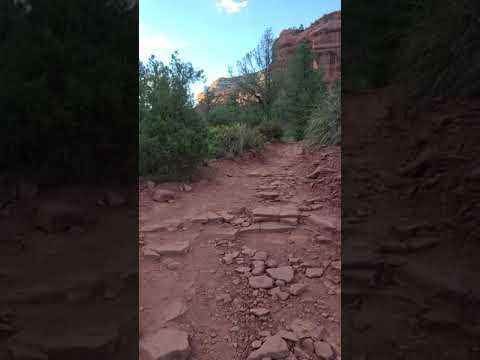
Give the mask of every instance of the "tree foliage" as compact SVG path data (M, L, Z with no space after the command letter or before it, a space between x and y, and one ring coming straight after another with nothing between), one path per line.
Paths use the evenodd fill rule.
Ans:
M288 64L286 76L284 99L283 110L288 119L289 126L293 136L297 140L302 140L305 135L305 131L312 107L315 100L320 97L325 96L326 88L323 78L323 74L322 70L313 70L313 55L307 44L301 43Z
M139 130L139 169L141 175L149 175L161 179L189 175L200 163L207 154L206 127L200 116L193 108L193 99L189 85L203 78L203 72L193 68L192 64L181 61L175 52L171 58L170 64L166 65L152 57L144 64L140 62L139 67L139 115L140 119Z
M255 100L258 104L261 110L265 115L269 114L275 96L274 73L272 68L273 60L273 51L274 39L272 29L268 28L262 36L257 46L251 51L246 54L241 60L237 62L237 71L239 76L237 82L239 91Z
M49 176L52 181L77 181L84 179L94 180L98 176L119 176L120 168L128 168L127 155L137 153L137 141L131 136L136 127L137 105L137 77L136 66L138 59L137 34L130 29L137 27L138 7L130 8L121 2L112 2L107 0L83 1L38 0L30 4L22 5L12 0L0 2L0 105L2 112L2 129L0 137L0 166L11 171ZM113 158L119 160L107 162L103 160Z

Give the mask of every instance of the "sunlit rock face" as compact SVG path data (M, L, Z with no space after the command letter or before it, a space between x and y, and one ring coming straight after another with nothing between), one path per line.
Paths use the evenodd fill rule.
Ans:
M314 61L313 65L315 69L322 68L325 75L325 80L329 83L340 78L341 40L341 12L337 11L323 16L310 26L304 30L286 30L282 31L274 46L274 67L285 67L299 45L304 42L311 48L314 56Z
M305 43L309 46L313 53L313 67L316 69L322 69L324 73L324 79L329 85L341 77L341 11L336 11L323 16L313 23L307 28L303 30L297 29L289 29L282 31L274 43L273 54L274 56L273 67L280 71L286 69L288 62L300 44ZM214 81L209 87L216 104L222 103L226 103L237 90L237 86L238 78L235 77L231 78L220 78ZM197 110L202 111L206 110L204 93L197 94Z

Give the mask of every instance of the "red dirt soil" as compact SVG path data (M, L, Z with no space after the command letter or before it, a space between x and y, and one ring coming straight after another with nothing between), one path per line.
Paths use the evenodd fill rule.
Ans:
M282 330L288 330L292 321L309 321L322 330L322 336L307 335L308 339L297 342L287 341L291 356L310 351L312 358L317 358L309 343L326 341L333 348L336 358L340 358L340 147L324 147L312 153L305 152L300 144L269 144L260 158L239 160L215 160L201 170L198 181L192 182L192 191L179 191L182 184L174 183L162 184L152 189L143 187L139 196L140 218L140 344L163 328L181 330L188 332L191 351L189 359L203 360L245 359L268 337L267 330L273 335ZM279 292L287 297L290 284L306 284L306 292L282 300L265 289L254 289L249 284L251 266L254 252L262 258L262 251L279 266L291 266L294 270L294 280L290 283L277 282ZM287 224L278 222L272 225L275 230L265 230L267 225L253 223L252 209L264 207L293 209L302 215ZM224 215L223 223L192 221L195 217L211 212L220 212L244 208L243 212L231 211L237 215ZM172 244L188 244L188 251L162 257L150 249ZM158 188L175 191L175 200L170 202L154 202L151 195ZM318 167L328 170L314 180L305 177ZM267 308L270 312L266 315L257 317L249 311L253 308ZM322 276L310 278L306 276L310 268L322 269ZM274 193L275 200L262 200L261 192ZM224 256L236 251L241 252L236 258L226 262ZM241 253L245 248L253 250L251 254Z

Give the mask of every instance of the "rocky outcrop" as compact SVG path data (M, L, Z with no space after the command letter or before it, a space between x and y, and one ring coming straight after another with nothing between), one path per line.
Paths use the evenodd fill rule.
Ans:
M289 29L282 31L274 43L273 54L274 58L273 67L280 70L285 69L291 57L301 43L305 43L311 48L314 57L313 64L314 69L323 69L325 81L330 84L334 81L340 79L341 65L340 67L341 51L341 12L337 11L325 15L313 23L307 28L303 30L297 29ZM236 93L238 77L230 78L219 78L212 83L209 88L210 94L208 99L206 93L201 93L197 96L198 108L199 111L208 111L209 106L221 103L225 103L232 95Z
M220 102L224 102L228 100L236 91L236 82L239 77L235 77L227 78L223 77L216 80L208 87L210 94L203 92L197 95L197 101L201 108L198 110L205 111L209 105L214 105Z
M299 45L304 41L311 48L314 56L313 68L317 69L322 68L325 74L325 80L329 83L340 78L341 40L341 12L337 11L323 16L310 26L304 30L283 30L274 45L274 67L285 67Z

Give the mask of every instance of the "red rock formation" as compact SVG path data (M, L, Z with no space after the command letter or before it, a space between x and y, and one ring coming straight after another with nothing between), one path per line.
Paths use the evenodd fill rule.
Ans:
M340 78L341 32L341 12L337 11L323 16L303 31L297 30L286 30L282 31L274 46L274 67L286 67L290 58L294 53L298 46L303 42L309 45L312 50L314 57L314 63L313 65L315 69L322 68L325 74L325 80L329 83Z
M326 82L330 84L341 77L341 12L337 11L325 15L313 23L307 28L303 30L283 30L275 42L273 50L274 60L272 65L276 68L286 68L289 60L299 45L304 42L312 49L314 60L313 67L316 69L322 68L324 72L324 78ZM212 91L215 103L224 103L235 90L236 84L236 78L220 78L213 82L209 88ZM205 94L202 93L197 96L198 107L196 108L200 111L205 111L205 106L202 105L205 99Z

